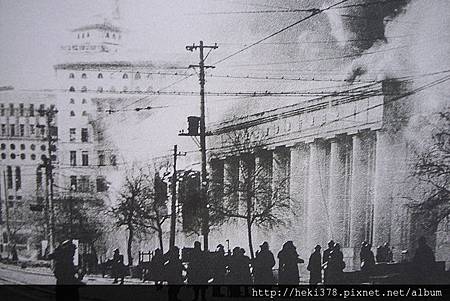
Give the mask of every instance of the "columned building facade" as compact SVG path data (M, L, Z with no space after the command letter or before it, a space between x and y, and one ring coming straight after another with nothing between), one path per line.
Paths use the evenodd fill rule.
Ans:
M415 239L409 225L410 216L404 205L407 193L408 159L408 146L403 137L401 125L396 124L395 114L407 115L410 104L407 98L401 97L404 86L394 82L379 83L375 90L382 92L369 95L364 94L328 97L302 102L288 108L281 108L270 112L251 115L218 124L211 125L212 136L208 140L211 177L224 177L223 183L238 183L240 161L252 159L256 166L261 166L272 184L272 192L277 191L279 197L284 193L289 195L290 209L279 213L288 223L272 230L257 230L253 244L257 245L267 240L276 253L285 241L293 240L303 258L307 258L318 243L325 249L328 241L332 239L341 245L348 270L359 269L359 255L361 243L367 240L374 248L387 242L394 246L395 260L401 260L401 251L414 247ZM218 233L218 240L229 239L232 245L247 246L247 236L239 233L246 229L234 229L232 237L223 237ZM229 139L235 135L246 138L241 140L245 147L236 148L236 139ZM209 182L217 182L211 178Z

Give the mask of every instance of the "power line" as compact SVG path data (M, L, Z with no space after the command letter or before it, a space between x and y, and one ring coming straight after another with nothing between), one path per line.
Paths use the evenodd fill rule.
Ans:
M310 13L312 14L308 16L299 20L265 37L243 48L213 63L213 65L216 65L235 56L252 47L261 43L268 39L285 31L311 18L316 15L319 14L336 6L344 3L348 1L349 0L343 0L338 2L323 9L316 9Z

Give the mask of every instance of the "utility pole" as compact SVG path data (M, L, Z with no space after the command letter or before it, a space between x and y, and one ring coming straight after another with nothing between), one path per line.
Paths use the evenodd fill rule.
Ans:
M6 221L7 239L7 245L8 255L10 251L9 245L10 247L11 232L10 228L9 211L8 197L8 193L7 188L8 190L6 177L6 173L3 169L4 190L5 204L5 217Z
M175 245L176 221L176 214L177 192L176 186L177 182L177 157L180 156L185 156L186 154L187 153L182 153L177 151L177 145L174 145L173 154L173 171L171 187L172 200L171 201L171 215L170 236L170 240L169 249L173 248Z
M205 115L205 69L214 68L214 66L206 66L205 64L204 49L210 49L210 51L218 48L217 43L213 46L208 46L203 44L203 41L200 41L198 46L194 44L190 46L186 46L186 50L191 51L195 49L199 49L200 55L200 60L199 65L191 65L188 67L198 67L200 71L199 75L200 87L200 134L199 132L200 139L201 161L201 181L200 194L203 214L202 223L202 230L204 250L207 251L208 249L209 221L209 209L207 197L207 186L206 153L206 138Z

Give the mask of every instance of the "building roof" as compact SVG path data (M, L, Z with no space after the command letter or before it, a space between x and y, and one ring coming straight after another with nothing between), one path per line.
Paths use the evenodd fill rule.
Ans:
M129 61L104 61L106 62L96 61L98 62L92 61L94 62L81 62L65 63L54 65L54 69L59 69L80 70L99 69L120 68L143 67L156 67L153 63L149 61L135 61L137 62Z
M77 28L73 29L72 32L76 32L81 31L91 30L95 29L107 31L121 32L120 28L106 22L104 23L87 25Z

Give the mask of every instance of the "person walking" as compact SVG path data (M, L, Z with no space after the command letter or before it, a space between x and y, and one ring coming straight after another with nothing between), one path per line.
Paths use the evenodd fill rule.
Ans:
M321 246L317 244L314 250L314 251L311 255L308 263L307 270L310 271L310 276L309 283L314 285L322 282L322 265Z
M415 254L412 260L412 271L413 283L418 284L433 283L435 275L435 256L433 250L427 245L425 237L421 236L418 241L418 246L415 252Z
M287 241L283 246L281 251L278 253L279 265L279 279L278 283L282 284L299 285L299 273L298 264L304 262L304 260L300 259L295 247L292 241Z
M343 254L340 249L340 244L336 243L330 255L328 262L328 282L331 284L338 284L342 282L343 280L343 270L345 267L345 263L343 259Z
M178 294L180 290L180 287L183 283L183 277L182 273L185 268L184 267L179 254L179 247L175 246L169 250L168 255L168 260L164 266L165 273L165 277L169 285L168 293L170 301L174 301L178 300Z
M274 255L269 248L268 242L264 242L260 247L260 251L257 251L256 256L253 262L253 267L254 283L256 284L269 285L274 283L274 280L272 268L274 267L275 263Z
M112 261L111 264L111 275L114 279L113 284L118 283L118 278L120 278L121 271L122 269L120 259L121 255L118 248L114 250Z
M329 281L328 282L329 266L329 262L331 253L333 250L335 246L335 242L332 240L331 239L328 243L328 248L323 252L323 256L322 261L323 259L322 266L324 270L324 282L326 285Z
M209 279L208 264L206 254L201 249L201 243L195 240L193 249L190 257L190 261L188 265L187 274L187 281L189 285L194 285L194 301L197 301L199 296L199 291L201 291L201 297L202 301L206 299L205 297L206 289L205 285L207 284Z
M161 284L164 279L164 274L163 276L164 270L164 256L162 250L158 248L158 249L155 250L155 254L151 260L149 270L149 280L155 281L156 286L157 285Z

